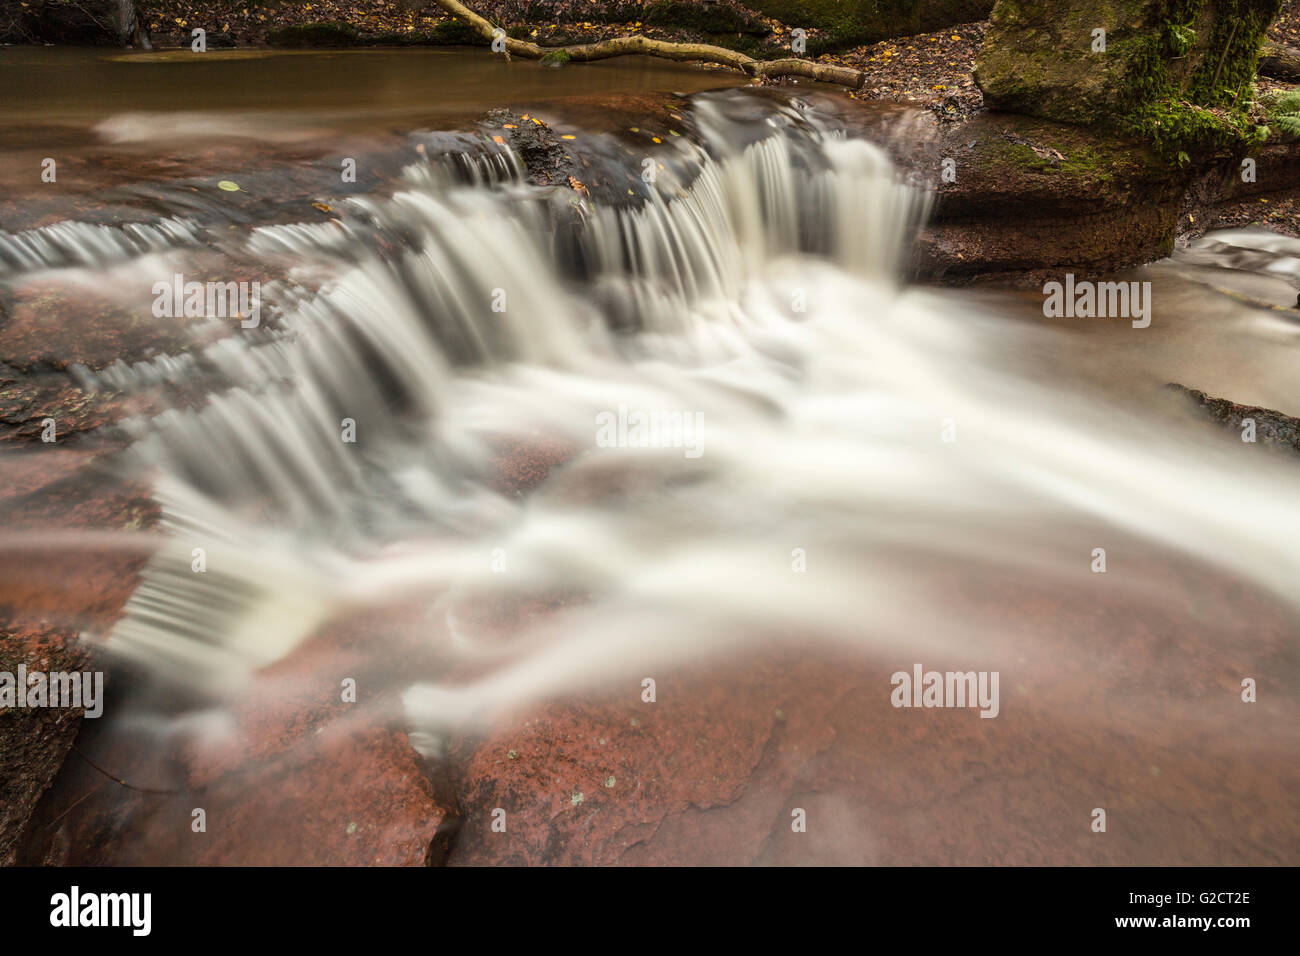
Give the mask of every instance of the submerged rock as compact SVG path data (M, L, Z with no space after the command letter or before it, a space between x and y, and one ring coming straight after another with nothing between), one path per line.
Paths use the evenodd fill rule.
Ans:
M1300 420L1266 408L1238 404L1226 399L1212 397L1201 391L1172 382L1167 387L1186 396L1197 404L1215 421L1240 434L1253 434L1255 441L1267 446L1274 446L1300 453Z
M445 860L459 823L455 802L439 771L422 761L402 731L388 725L372 695L365 657L357 643L358 623L325 632L279 666L261 673L226 713L196 711L165 717L166 698L127 668L116 669L117 695L106 719L86 728L78 748L86 756L68 762L39 809L20 858L22 862L77 865L359 865L404 866L437 865ZM353 704L341 690L340 675L357 675L359 703ZM132 702L142 699L158 705L132 714Z

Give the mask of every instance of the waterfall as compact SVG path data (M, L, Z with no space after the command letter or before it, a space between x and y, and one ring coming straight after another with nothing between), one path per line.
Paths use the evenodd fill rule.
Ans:
M742 138L715 99L696 102L697 139L663 161L640 204L598 204L570 190L526 185L519 159L497 150L464 153L451 166L416 162L395 194L347 199L337 223L259 226L242 239L241 254L286 265L286 278L267 290L263 328L224 336L193 355L77 372L86 387L132 388L202 372L213 385L204 403L131 423L130 470L153 479L167 536L115 627L92 638L182 684L225 693L342 613L418 600L427 608L427 640L446 661L477 661L475 680L454 682L388 659L388 675L429 747L444 727L605 681L626 668L717 654L775 635L905 651L907 661L980 648L987 637L945 582L958 570L1076 584L1097 540L1132 540L1238 574L1293 604L1300 527L1286 470L1275 462L1242 462L1173 427L1159 434L1128 414L1039 380L1004 357L1061 347L1051 330L1006 325L977 302L904 284L906 261L929 202L874 144L841 136L813 115L777 105ZM0 261L18 269L97 263L149 252L164 230L171 244L200 240L175 222L154 232L53 229L0 239ZM475 633L467 610L558 591L583 597L500 644ZM532 443L569 449L539 488L517 495L494 485L501 447ZM698 456L628 425L651 420L670 432L698 422ZM378 661L387 654L381 614L370 636ZM808 571L792 573L792 554L805 555Z

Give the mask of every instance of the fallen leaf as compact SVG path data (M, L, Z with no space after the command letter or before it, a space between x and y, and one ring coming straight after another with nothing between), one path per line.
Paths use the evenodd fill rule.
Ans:
M218 188L224 191L240 191L241 187L233 181L225 180L217 182Z

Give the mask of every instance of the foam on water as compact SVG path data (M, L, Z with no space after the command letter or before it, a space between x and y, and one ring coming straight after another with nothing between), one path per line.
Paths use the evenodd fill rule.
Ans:
M1294 605L1300 531L1291 478L1276 462L1234 459L1200 435L1149 425L1098 400L1049 387L1022 374L1006 356L1056 346L1049 331L1004 323L958 295L905 288L899 277L928 198L904 182L880 148L829 134L793 111L774 108L767 134L741 149L707 100L697 115L708 149L682 144L695 163L664 170L644 206L573 208L567 192L529 188L498 158L466 187L413 167L404 192L350 201L338 226L274 226L254 231L247 251L327 275L316 292L286 286L270 297L270 329L213 344L201 358L223 384L204 405L135 424L134 467L154 478L169 535L105 645L177 681L220 694L289 652L322 624L350 610L425 600L431 644L491 664L470 684L412 671L384 644L382 616L374 619L373 651L403 695L411 725L432 735L460 721L488 721L510 707L596 685L631 668L730 653L747 642L786 636L905 651L908 661L956 648L977 652L985 635L945 584L953 567L1066 583L1088 573L1089 548L1110 533L1235 573ZM600 447L598 417L624 409L703 416L700 458L673 447ZM584 599L532 623L506 645L483 643L458 610L541 592L581 593ZM526 499L495 490L496 447L546 441L575 451ZM100 373L115 388L178 371L159 365ZM207 573L190 571L194 547L207 550ZM357 443L340 441L342 420L355 421ZM807 572L791 571L795 549L806 555ZM582 271L565 256L580 249Z

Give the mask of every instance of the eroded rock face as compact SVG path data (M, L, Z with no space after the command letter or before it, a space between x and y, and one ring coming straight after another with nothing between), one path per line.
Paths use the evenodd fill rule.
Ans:
M1176 232L1183 185L1151 152L1136 144L1119 142L1081 127L1003 114L986 113L939 131L939 154L952 163L950 177L936 176L936 211L919 238L919 272L924 278L958 282L996 275L1002 278L1066 265L1091 272L1117 270L1170 253Z
M1169 95L1200 105L1221 105L1253 78L1262 36L1281 8L1278 0L998 0L976 69L976 79L990 107L1070 122L1094 122Z

